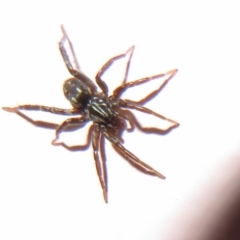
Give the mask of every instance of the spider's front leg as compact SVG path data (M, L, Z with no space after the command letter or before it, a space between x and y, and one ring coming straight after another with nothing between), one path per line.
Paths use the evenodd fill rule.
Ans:
M106 163L106 159L104 147L104 137L100 129L98 124L94 124L94 129L92 133L92 145L94 153L94 157L96 166L97 173L103 190L103 194L105 202L107 203L108 201L108 195L107 176ZM99 155L100 152L100 157Z
M165 176L164 176L156 170L142 161L138 158L132 153L123 146L120 142L117 137L114 136L108 132L105 126L101 126L101 129L104 135L112 144L112 145L117 152L125 159L131 164L141 171L146 173L152 175L156 176L162 179L165 179Z
M105 82L101 79L103 75L106 71L115 61L124 57L129 53L129 58L127 64L127 66L125 72L124 78L122 84L124 84L126 82L129 70L131 60L135 46L131 46L124 54L121 54L112 58L106 62L103 66L99 71L96 76L96 81L98 85L106 96L108 96L108 88Z

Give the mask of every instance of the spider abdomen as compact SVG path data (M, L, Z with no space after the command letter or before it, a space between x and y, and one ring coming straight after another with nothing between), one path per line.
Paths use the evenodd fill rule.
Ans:
M69 100L72 105L77 108L86 106L89 101L91 98L91 91L89 87L83 82L80 80L76 78L70 78L64 82L63 89L65 97Z

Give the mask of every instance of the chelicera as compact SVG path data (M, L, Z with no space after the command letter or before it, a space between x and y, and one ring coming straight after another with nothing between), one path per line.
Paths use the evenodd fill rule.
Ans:
M72 105L72 109L63 109L52 107L36 105L21 105L12 108L8 107L3 107L3 109L10 112L14 112L36 126L48 128L56 129L55 139L51 142L55 146L60 145L72 151L87 149L92 142L93 153L97 171L101 186L103 190L103 195L106 203L108 200L107 191L108 193L106 163L106 158L104 148L104 138L110 141L114 149L124 158L137 168L146 173L164 179L165 177L160 173L142 161L123 146L122 133L126 130L130 133L135 127L141 131L147 133L153 133L162 135L166 134L180 125L175 121L167 118L143 106L160 92L173 76L177 73L177 69L172 70L162 74L159 74L129 82L127 80L131 60L134 50L134 46L130 47L125 53L114 57L107 61L99 71L96 76L96 82L101 91L99 92L95 83L80 71L79 65L70 40L63 26L61 26L63 36L59 43L59 48L67 69L73 77L66 80L63 85L63 91L65 96ZM108 95L108 87L102 79L103 73L117 60L123 58L129 54L124 77L121 85L114 90L112 95ZM144 98L138 101L124 100L119 97L128 89L162 77L166 77L163 83L155 90ZM77 146L69 146L62 142L57 141L61 132L75 130L84 127L88 121L92 122L88 132L86 144ZM49 112L54 114L67 115L71 116L76 115L77 117L68 118L61 125L33 120L18 110L35 110ZM133 109L159 118L167 121L171 123L168 128L162 129L153 127L147 128L142 126L134 115L129 109ZM65 46L66 41L68 43L72 60Z

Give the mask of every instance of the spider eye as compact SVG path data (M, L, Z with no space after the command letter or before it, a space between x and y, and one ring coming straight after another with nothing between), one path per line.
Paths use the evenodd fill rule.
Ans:
M70 78L64 82L63 89L64 94L65 96L70 102L74 107L81 107L86 105L91 97L91 92L89 88L82 82L79 79L75 78Z

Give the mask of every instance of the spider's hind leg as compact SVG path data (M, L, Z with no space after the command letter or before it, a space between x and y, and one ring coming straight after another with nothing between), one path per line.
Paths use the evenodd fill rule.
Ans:
M77 60L76 55L74 51L73 46L68 36L66 31L62 24L61 28L63 33L63 37L61 39L59 43L59 49L64 61L67 68L71 75L82 81L93 91L97 90L96 89L96 87L93 81L90 79L80 71L80 67ZM65 45L64 47L65 42L67 42L69 46L70 50L70 52L67 52ZM72 58L71 60L68 53L70 53Z
M61 125L54 123L38 120L34 120L23 113L19 111L15 108L4 107L2 108L6 111L15 113L22 118L28 122L32 124L36 127L39 127L47 129L52 129L56 130L60 128ZM64 143L65 142L57 143L52 144L54 145L60 145L67 149L67 150L74 151L84 150L88 148L90 144L91 136L92 126L91 126L88 134L87 141L84 145L80 145L70 146ZM81 122L75 122L75 124L66 124L64 128L60 131L75 131L85 126L85 124ZM57 133L60 134L60 133L61 132Z
M25 105L20 105L16 107L3 107L2 109L6 111L16 113L20 111L18 110L23 110L38 111L49 112L54 114L63 115L76 115L81 114L81 112L80 110L76 108L77 109L64 109L53 107L44 106L40 105L33 105L27 104Z
M34 120L25 114L18 110L18 109L31 110L43 110L44 112L43 108L45 108L45 111L62 115L71 115L80 114L74 109L62 109L52 108L44 106L34 105L21 105L19 106L14 108L8 107L3 107L2 109L6 111L11 112L16 114L28 122L37 127L39 127L49 129L57 129L59 125L59 124L49 122L45 121L38 120ZM63 131L74 131L78 129L79 127L79 125L70 125ZM55 111L56 109L56 113Z
M3 107L3 110L10 112L16 113L19 116L28 122L32 124L37 127L40 127L48 129L56 129L58 126L58 124L39 120L34 120L21 112L13 108L5 107Z

